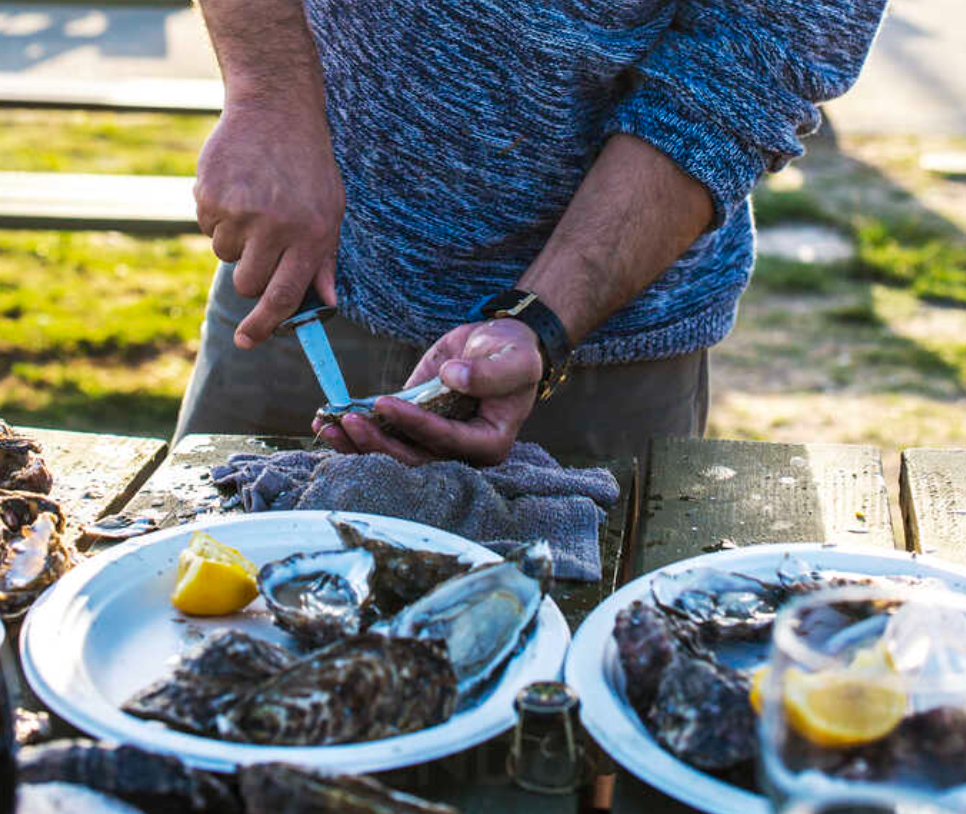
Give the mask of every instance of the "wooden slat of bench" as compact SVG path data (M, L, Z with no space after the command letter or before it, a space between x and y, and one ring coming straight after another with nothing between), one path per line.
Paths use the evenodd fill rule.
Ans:
M68 519L68 539L76 541L83 525L120 510L160 464L167 449L167 442L152 438L117 436L23 427L22 432L40 442L43 448L42 455L54 479L51 497L60 503Z
M662 439L652 443L647 464L644 531L634 559L633 573L638 574L711 550L726 540L738 545L778 542L825 542L831 544L865 543L890 548L895 545L879 451L873 447L831 444L781 444L722 440Z
M0 174L0 228L105 229L156 234L198 232L192 188L195 180L191 177L173 177L54 173L10 172Z
M900 502L908 550L937 555L966 564L966 449L944 449L914 448L902 451L900 474Z
M148 78L138 79L96 80L0 75L0 107L63 109L106 110L129 112L151 112L193 114L219 114L222 108L224 87L219 79L170 79Z

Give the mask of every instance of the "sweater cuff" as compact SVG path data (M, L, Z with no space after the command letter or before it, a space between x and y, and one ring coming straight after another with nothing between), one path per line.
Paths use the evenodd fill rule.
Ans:
M601 144L609 136L618 133L635 135L651 144L672 159L681 169L706 187L714 204L714 228L719 228L735 208L742 204L766 168L765 160L760 153L732 133L705 119L701 119L685 106L669 98L675 91L667 87L665 96L649 89L639 88L622 100L603 124Z

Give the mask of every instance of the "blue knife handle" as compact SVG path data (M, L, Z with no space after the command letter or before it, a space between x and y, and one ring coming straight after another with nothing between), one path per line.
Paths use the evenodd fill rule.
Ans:
M276 334L289 334L300 325L313 320L323 322L335 314L338 310L333 306L325 305L315 290L314 285L310 285L296 313L279 324L275 331Z

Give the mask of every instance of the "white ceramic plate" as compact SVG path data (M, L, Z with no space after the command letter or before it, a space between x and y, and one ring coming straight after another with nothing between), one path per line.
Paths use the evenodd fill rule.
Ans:
M231 626L283 644L288 636L274 626L261 598L239 614L208 619L186 618L169 604L178 555L195 529L209 530L216 539L240 550L258 565L299 551L342 547L324 512L294 511L259 514L186 525L146 535L122 544L87 561L65 575L35 603L26 618L21 635L21 654L25 675L37 695L57 714L90 735L179 756L189 764L205 769L229 771L236 765L280 760L353 773L384 770L432 760L475 745L511 727L516 718L511 704L517 691L531 681L558 678L570 637L565 618L548 596L540 608L537 628L524 650L508 664L495 690L483 703L436 726L402 736L358 744L304 747L237 744L188 734L123 713L118 706L134 692L169 672L173 659L215 629ZM501 559L483 547L441 530L393 518L344 512L346 519L362 519L407 547L459 554L466 562L481 563Z
M765 797L716 779L671 755L652 737L624 696L622 671L612 633L616 614L636 599L651 602L650 583L658 572L674 573L701 566L771 578L786 552L818 567L876 575L901 574L941 578L956 590L966 591L966 569L936 559L886 550L850 547L827 547L817 544L782 544L754 546L710 554L678 562L633 580L596 608L584 621L575 636L566 661L566 680L580 695L582 722L600 746L634 775L680 801L712 814L770 814L771 808Z

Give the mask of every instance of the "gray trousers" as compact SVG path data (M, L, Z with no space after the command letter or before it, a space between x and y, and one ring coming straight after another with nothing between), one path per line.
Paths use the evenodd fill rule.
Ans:
M642 449L649 437L702 435L706 427L709 397L708 352L704 350L668 359L574 369L549 401L538 403L520 433L521 440L536 441L555 456L585 455L594 458L612 458ZM232 340L236 326L252 307L254 301L238 296L233 287L230 264L219 264L212 284L197 360L180 412L174 441L189 433L216 433L305 436L311 434L311 420L325 399L295 337L274 337L252 351L237 350ZM391 339L375 336L338 315L324 324L352 396L365 396L391 392L400 389L424 351Z

